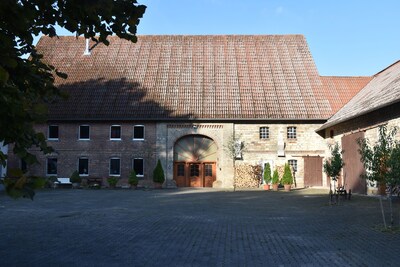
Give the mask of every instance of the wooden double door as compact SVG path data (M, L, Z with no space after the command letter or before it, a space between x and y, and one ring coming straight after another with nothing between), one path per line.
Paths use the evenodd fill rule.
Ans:
M213 183L216 179L216 162L174 162L174 179L178 187L212 187Z

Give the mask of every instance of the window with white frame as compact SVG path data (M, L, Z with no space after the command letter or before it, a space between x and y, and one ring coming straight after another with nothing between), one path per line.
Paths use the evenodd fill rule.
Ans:
M79 139L82 140L89 140L90 138L90 129L89 125L80 125L79 130Z
M260 139L269 139L270 136L269 127L260 127L259 130L259 135Z
M133 128L133 139L136 140L144 140L144 133L145 127L142 125L135 125Z
M291 166L293 171L296 172L297 172L297 160L288 160L288 164Z
M89 173L89 162L88 158L82 157L83 158L79 158L78 163L78 171L80 176L87 176Z
M112 125L110 129L110 139L113 140L121 140L121 126L119 125Z
M138 177L143 177L144 175L144 162L143 158L134 158L133 161L133 168Z
M46 173L48 175L57 175L57 158L47 158L47 162Z
M111 158L110 160L109 175L112 176L120 176L120 158Z
M58 125L49 125L48 130L48 140L58 140L59 138L59 129Z
M295 139L297 138L297 134L296 127L292 126L291 127L287 127L287 138L290 139Z

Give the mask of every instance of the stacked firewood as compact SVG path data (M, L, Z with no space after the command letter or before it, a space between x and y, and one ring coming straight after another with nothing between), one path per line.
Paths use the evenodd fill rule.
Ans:
M235 186L237 188L257 188L259 187L262 176L262 167L259 165L242 164L238 164L235 168L236 173Z

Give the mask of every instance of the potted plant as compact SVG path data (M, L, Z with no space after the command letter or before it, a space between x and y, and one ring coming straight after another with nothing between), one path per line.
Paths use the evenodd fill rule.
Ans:
M165 179L164 171L163 170L160 160L158 160L157 164L153 172L153 177L154 187L157 188L162 188L162 184L164 183Z
M81 181L82 183L82 179L79 175L78 171L74 171L71 176L70 179L71 184L72 182L72 187L75 188L79 188L80 186Z
M290 191L293 183L293 177L289 164L286 163L284 169L284 173L281 181L284 186L285 190L286 191Z
M264 181L264 190L270 190L270 183L272 179L271 172L270 163L266 163L265 165L263 177Z
M136 189L139 181L137 177L137 175L135 171L136 170L132 170L129 175L128 182L131 186L131 188Z
M114 176L109 176L111 177L107 178L107 181L110 187L111 188L115 188L117 183L118 183L118 177Z
M273 191L278 191L279 181L279 174L277 169L275 169L273 173L272 181L272 185Z

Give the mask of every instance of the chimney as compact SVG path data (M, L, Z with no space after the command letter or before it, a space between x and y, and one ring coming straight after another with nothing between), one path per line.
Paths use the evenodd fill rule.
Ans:
M89 40L90 39L86 38L86 44L85 48L84 55L90 55L91 54L89 48Z

